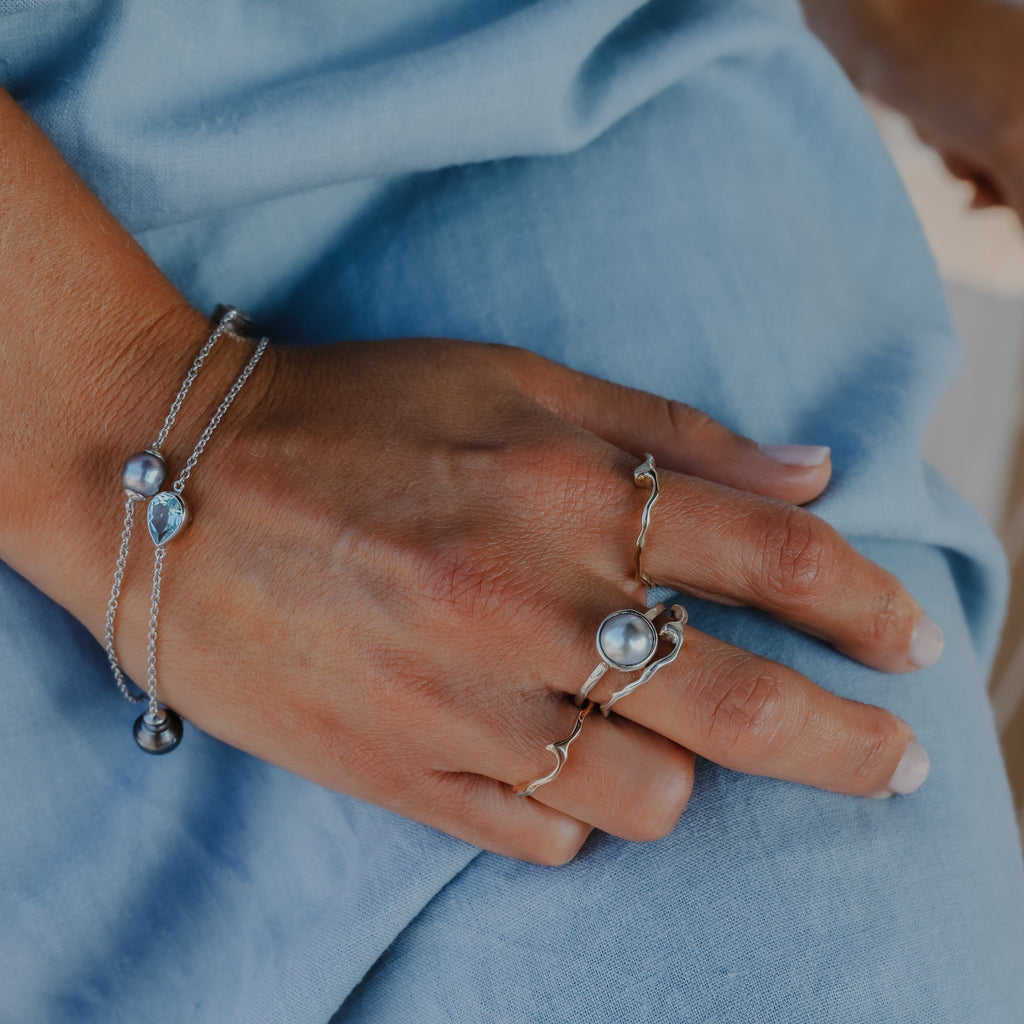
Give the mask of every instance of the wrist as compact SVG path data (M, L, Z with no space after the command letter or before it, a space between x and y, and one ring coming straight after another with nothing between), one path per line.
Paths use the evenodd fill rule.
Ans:
M0 275L0 407L3 411L0 461L0 557L96 630L112 544L116 547L120 465L129 454L152 443L191 359L209 332L207 317L191 308L139 246L80 180L28 116L0 89L0 241L3 245ZM167 449L173 457L176 438L194 441L245 357L230 345L216 346ZM260 391L254 382L241 404Z
M6 497L0 515L0 557L80 619L95 635L100 636L123 509L121 469L126 457L153 444L188 367L211 330L208 319L175 294L158 309L152 297L124 296L124 303L133 302L130 329L119 311L79 330L74 351L58 371L47 361L45 391L39 374L26 381L15 401L8 445L0 461L0 485ZM226 334L210 353L162 449L173 472L177 472L256 343ZM270 368L264 366L237 400L203 459L214 467L219 453L233 438L232 422L243 422L253 404L259 402L269 380Z

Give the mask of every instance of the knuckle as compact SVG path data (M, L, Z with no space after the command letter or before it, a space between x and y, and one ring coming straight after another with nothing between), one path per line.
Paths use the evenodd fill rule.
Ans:
M892 581L880 590L867 622L864 637L870 646L877 648L905 647L904 639L907 617L905 613L904 591L899 583Z
M788 704L784 687L779 679L764 672L751 669L748 662L744 661L726 671L716 685L708 688L704 697L707 706L705 716L708 742L716 749L743 758L770 756L785 743L789 723Z
M674 830L686 808L692 794L693 782L693 773L690 767L683 770L675 770L665 775L642 815L632 823L628 834L621 836L634 841L655 841L666 837Z
M763 576L774 596L788 602L802 602L819 592L835 563L835 552L832 538L826 525L811 514L798 509L787 508L772 514L765 527L762 542L762 562Z
M568 820L546 830L530 851L529 859L538 864L555 867L567 864L576 857L592 830L591 828L579 822Z
M686 435L691 439L701 436L716 429L718 424L711 416L702 410L677 400L666 398L661 398L664 414L673 432Z
M851 791L867 793L876 791L884 786L892 771L886 772L883 766L892 765L893 751L900 746L900 729L895 719L881 711L864 727L855 748L855 754L851 761L847 780Z

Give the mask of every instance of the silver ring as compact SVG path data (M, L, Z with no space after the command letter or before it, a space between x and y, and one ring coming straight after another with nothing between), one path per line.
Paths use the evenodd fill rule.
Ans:
M641 516L641 525L636 544L636 569L638 581L649 587L654 587L653 583L643 570L642 565L642 555L651 521L652 510L659 497L659 487L658 474L654 462L653 455L645 453L644 459L634 471L634 483L639 487L645 486L649 483L651 487L651 493L644 505Z
M681 605L675 604L666 611L665 605L659 603L644 613L631 609L623 609L612 613L601 622L596 635L596 646L601 661L581 687L575 698L578 706L587 700L594 687L610 669L626 673L642 670L641 675L611 695L599 708L606 717L613 705L648 682L661 669L675 660L683 646L687 613ZM671 650L655 661L660 638L671 643ZM659 628L654 622L663 612L669 616Z
M519 784L513 788L516 795L524 797L531 796L539 788L557 779L568 758L568 750L573 741L580 735L584 721L595 706L593 702L588 702L578 713L570 734L563 740L548 744L545 749L551 752L556 757L556 766L551 772L527 784Z
M611 695L600 707L606 717L612 706L650 680L661 668L675 660L682 646L687 615L681 605L673 605L668 611L668 620L659 629L653 622L666 609L662 603L644 613L633 609L623 609L606 617L597 629L596 644L601 661L580 689L575 699L580 709L569 735L564 739L547 745L545 749L554 755L556 763L551 772L530 782L516 785L513 791L519 796L532 796L537 789L556 780L567 762L569 748L582 731L583 723L596 704L587 698L592 689L610 668L623 672L643 671L639 677ZM651 512L659 496L658 478L652 454L645 454L644 460L634 471L634 483L639 487L651 484L651 493L644 505L641 516L641 525L636 544L636 568L638 581L650 587L654 585L643 571L641 559L651 519ZM668 640L672 645L671 651L658 660L653 660L661 638Z

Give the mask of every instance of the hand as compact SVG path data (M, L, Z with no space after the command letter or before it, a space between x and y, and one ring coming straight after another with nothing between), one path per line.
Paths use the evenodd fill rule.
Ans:
M570 699L595 666L595 627L612 610L644 606L645 590L634 581L634 544L645 493L631 482L639 452L652 451L661 467L661 494L645 553L645 568L655 581L718 600L759 606L876 668L901 673L937 658L941 640L896 578L852 550L828 525L797 506L822 492L831 471L823 450L809 467L780 464L694 409L577 374L522 350L437 339L345 344L324 350L274 349L251 382L247 402L231 412L189 484L194 523L168 546L160 632L162 699L208 733L295 772L504 854L550 864L571 859L593 826L631 840L653 839L670 831L691 794L694 752L732 768L865 796L887 789L913 736L907 725L884 710L837 698L788 668L747 653L689 627L680 659L617 706L608 721L591 715L560 778L528 799L515 796L511 785L545 774L553 766L544 744L566 737L577 711ZM137 547L120 618L121 656L136 679L144 678L148 585L144 541ZM98 590L86 622L100 635L104 594ZM116 507L111 514L109 547L116 548Z
M1021 73L1020 55L1024 49L1024 8L999 0L804 0L810 24L834 51L858 86L907 115L924 141L939 151L950 172L974 185L973 207L1008 205L1024 220L1024 77Z
M651 451L662 468L662 493L644 559L654 580L725 602L755 604L878 669L905 671L938 658L942 637L894 577L852 551L828 526L798 507L824 490L830 465L785 466L690 408L581 376L521 350L447 341L395 341L310 351L271 349L212 440L185 493L195 520L168 548L160 621L160 696L202 729L274 763L502 853L552 864L571 859L593 826L630 839L651 839L670 830L690 795L694 751L730 767L857 794L914 788L927 768L906 724L881 709L839 699L790 670L689 629L679 660L584 730L560 779L527 799L511 789L550 770L545 744L564 737L577 712L570 699L593 669L596 625L611 611L644 603L634 577L634 544L643 498L630 479L642 452ZM0 556L101 636L122 512L116 478L123 458L150 440L207 328L20 110L0 91L0 229L7 257L0 264L0 399L6 430L0 466ZM238 370L237 352L217 346L183 408L166 452L178 466ZM119 614L119 647L128 672L144 680L150 566L137 536Z

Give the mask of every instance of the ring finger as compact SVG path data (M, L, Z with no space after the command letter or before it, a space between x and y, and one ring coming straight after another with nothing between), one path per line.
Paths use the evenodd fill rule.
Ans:
M738 771L789 780L837 792L864 796L916 790L927 774L928 761L908 725L885 709L835 696L788 667L757 656L688 627L679 657L655 678L616 704L613 712L713 761ZM602 681L592 695L604 700L618 682Z

